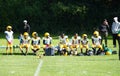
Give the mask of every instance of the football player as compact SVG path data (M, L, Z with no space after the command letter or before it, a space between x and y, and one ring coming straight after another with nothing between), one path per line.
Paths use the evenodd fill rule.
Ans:
M51 43L52 41L52 37L50 37L50 35L47 31L44 35L43 40L43 49L47 48L52 47Z
M6 31L4 32L6 36L7 44L6 50L6 54L8 54L8 48L10 48L10 54L13 54L13 50L12 52L13 48L13 34L12 27L8 25L6 28Z
M88 45L88 41L87 34L83 34L82 36L80 48L81 49L81 53L83 53L83 48L87 49L86 50L86 55L87 53L89 48Z
M52 44L52 37L50 37L50 35L47 31L44 35L43 40L43 48L45 52L45 55L50 56L54 56L54 48Z
M40 48L40 37L38 37L38 33L37 32L33 32L32 35L31 48L34 54L37 55L37 53L36 53Z
M62 33L59 37L59 41L60 41L58 45L59 45L60 49L59 50L63 55L67 55L68 54L69 44L68 36L64 36L66 35Z
M72 38L71 46L70 47L71 51L71 55L77 55L77 49L78 49L80 45L80 41L81 37L77 35L79 34L76 33L75 34Z
M101 43L101 36L99 36L99 32L98 31L94 31L92 38L92 46L94 55L98 54L97 53L96 48L100 48L98 50L102 52L103 50Z
M20 49L22 53L22 54L27 55L28 49L29 51L30 42L30 38L28 33L26 32L24 32L22 39L21 37L20 45ZM23 49L24 47L26 50L26 52L24 54Z

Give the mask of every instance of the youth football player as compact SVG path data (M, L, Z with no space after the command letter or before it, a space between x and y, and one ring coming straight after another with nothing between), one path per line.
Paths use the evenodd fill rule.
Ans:
M99 51L103 51L103 49L101 43L101 36L99 36L99 32L97 31L96 30L93 34L92 39L92 46L94 55L98 54L97 53L96 48L99 48Z
M64 54L62 55L67 55L68 53L67 54L69 47L69 43L68 36L66 36L66 35L62 33L59 37L59 41L60 41L58 45L59 45L60 49L58 50L60 51Z
M45 52L45 55L50 56L54 56L54 48L52 44L52 37L50 37L50 35L47 31L44 35L43 40L43 48Z
M37 55L37 52L40 48L40 37L38 37L38 33L37 32L33 32L32 35L31 48L34 54Z
M72 56L73 55L77 55L77 49L78 49L80 45L80 41L81 37L77 35L79 34L76 33L75 34L72 38L71 46L70 47Z
M88 41L87 34L83 34L82 36L80 48L81 49L81 53L83 53L83 48L87 49L86 50L86 55L87 53L89 48L88 45Z
M10 54L13 54L13 50L12 52L13 48L13 34L12 27L11 26L7 26L6 29L6 31L4 32L6 36L7 44L6 50L6 54L8 54L8 48L10 48Z
M22 53L22 54L27 55L28 49L29 51L30 42L30 38L28 33L26 32L24 32L22 39L21 37L20 45L20 49ZM26 51L24 53L23 49L24 47Z

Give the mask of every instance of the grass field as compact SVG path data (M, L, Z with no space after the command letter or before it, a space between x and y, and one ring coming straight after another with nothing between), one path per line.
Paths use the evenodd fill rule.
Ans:
M118 54L114 55L106 56L44 56L43 58L39 59L35 56L31 54L26 56L20 55L20 53L19 49L17 49L13 52L16 54L12 55L4 55L5 51L5 48L1 48L0 51L0 76L119 76L120 74L120 61L118 59ZM118 47L116 48L112 48L112 40L109 40L108 43L109 44L108 46L113 50L117 50L118 52ZM1 42L0 46L4 46L6 43L5 39L1 39L0 38ZM16 39L15 38L14 45L20 44L18 43L20 42ZM58 39L54 39L53 44L57 44ZM32 53L30 50L29 53Z

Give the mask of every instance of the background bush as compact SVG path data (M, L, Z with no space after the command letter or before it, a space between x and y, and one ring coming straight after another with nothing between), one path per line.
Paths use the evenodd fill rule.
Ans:
M120 12L120 5L118 1L116 0L0 0L0 31L2 32L4 31L6 26L8 25L12 25L14 29L13 30L18 33L23 29L23 21L24 19L28 20L29 23L31 27L31 32L34 31L36 31L40 33L44 33L44 32L48 31L53 34L59 34L62 32L64 32L68 34L72 34L76 32L81 33L92 33L94 29L95 29L101 24L103 19L105 18L108 19L110 25L111 25L113 17L116 16L118 16L119 18Z

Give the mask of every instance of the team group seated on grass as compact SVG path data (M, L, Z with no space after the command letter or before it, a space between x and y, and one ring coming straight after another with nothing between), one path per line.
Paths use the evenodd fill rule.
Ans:
M82 37L78 36L78 35L76 32L73 37L69 40L68 36L63 33L59 36L59 40L58 44L55 44L58 46L53 46L52 42L52 38L48 32L45 33L43 38L42 39L39 37L37 32L33 32L32 34L32 38L30 38L29 34L26 32L25 31L23 35L20 35L20 42L19 46L20 50L23 55L27 55L30 49L34 52L32 53L39 56L40 48L44 48L43 49L45 53L43 54L47 56L52 56L56 53L60 55L66 55L64 56L71 55L97 55L102 54L106 55L105 54L109 55L112 53L109 51L104 51L104 48L101 43L101 36L100 36L98 31L94 31L92 38L91 36L92 42L92 44L90 48L89 41L87 35L88 34L83 34ZM6 29L6 31L4 32L6 36L7 45L6 50L6 54L8 54L8 49L10 49L10 54L13 54L13 33L12 28L11 26L7 26ZM42 43L40 43L41 39L43 42L43 46L39 45ZM83 50L85 47L86 51L84 52ZM80 52L78 52L78 50L80 47ZM92 50L89 49L92 48Z

